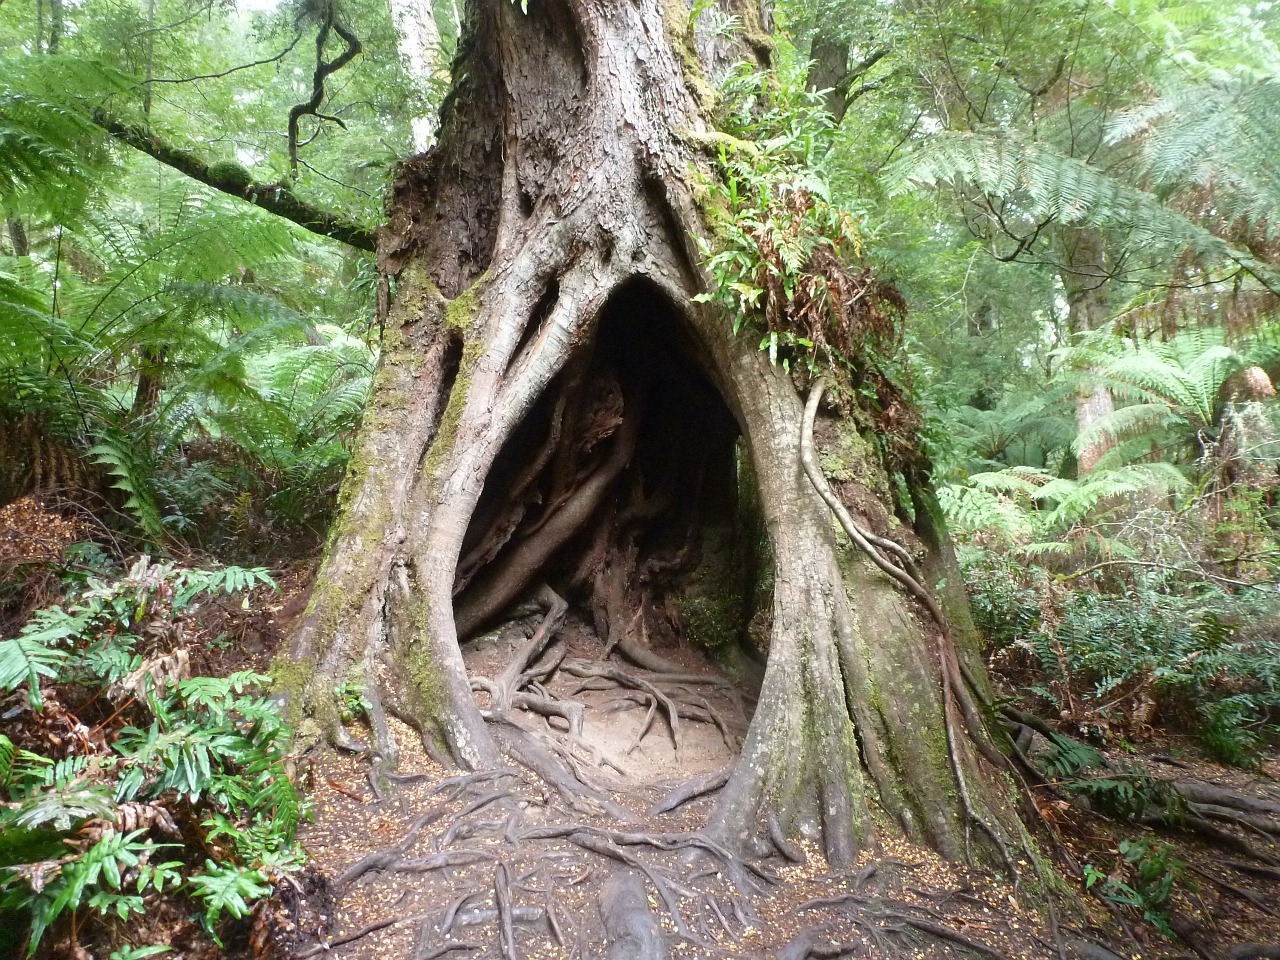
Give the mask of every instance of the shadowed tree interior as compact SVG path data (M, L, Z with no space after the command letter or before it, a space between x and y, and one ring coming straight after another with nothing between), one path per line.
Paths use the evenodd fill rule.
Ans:
M454 590L459 636L464 639L495 622L505 607L537 584L549 585L591 623L609 651L615 649L644 665L645 651L678 645L690 637L723 661L741 665L750 660L747 627L754 613L752 591L761 574L761 529L753 490L739 491L739 428L698 361L696 344L664 293L642 279L624 283L606 302L593 335L540 398L495 459L464 540Z

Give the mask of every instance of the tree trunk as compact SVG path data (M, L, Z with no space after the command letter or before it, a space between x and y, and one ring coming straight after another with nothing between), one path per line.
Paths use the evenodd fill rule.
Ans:
M512 743L502 725L487 725L471 689L459 644L545 582L589 614L602 638L643 660L643 638L682 619L672 613L734 524L738 501L760 504L772 559L772 591L763 686L741 755L707 829L742 851L765 850L777 835L812 837L835 865L848 865L884 831L925 841L949 857L995 856L1016 836L974 695L961 679L951 634L842 535L800 464L805 404L795 381L709 305L693 302L706 285L691 236L705 232L695 201L695 171L707 161L690 145L708 141L708 92L685 11L650 0L530 0L527 13L506 0L471 3L435 150L403 162L393 186L378 256L397 286L385 322L382 360L312 600L276 676L307 735L343 738L329 692L354 672L390 677L387 706L418 725L430 750L472 770L497 765ZM921 537L894 515L879 459L848 419L824 413L815 439L859 525L925 559L931 576L949 567L925 493L915 507ZM735 7L749 50L768 52L758 11ZM751 612L738 583L725 633L746 637Z
M1066 255L1061 277L1068 305L1070 330L1074 333L1082 333L1099 328L1109 317L1109 269L1106 259L1105 241L1098 231L1085 228L1069 228L1064 231ZM1077 395L1075 406L1077 433L1081 434L1114 413L1114 401L1106 384L1086 381ZM1093 470L1112 445L1101 438L1077 454L1077 473L1082 477Z

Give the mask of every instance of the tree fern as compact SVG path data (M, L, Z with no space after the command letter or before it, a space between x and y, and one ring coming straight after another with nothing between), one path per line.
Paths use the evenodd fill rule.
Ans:
M27 57L0 57L0 200L11 208L20 203L27 209L71 215L81 212L97 179L113 161L104 133L93 124L82 102L76 100L72 91L94 89L106 96L123 91L128 81L123 76L87 59L57 56Z
M1230 377L1249 363L1245 355L1221 342L1220 334L1210 329L1189 330L1166 342L1120 339L1102 331L1080 338L1076 345L1059 353L1070 365L1088 369L1089 378L1106 384L1116 398L1131 400L1084 430L1072 445L1077 453L1105 439L1111 445L1145 438L1146 450L1138 443L1131 448L1139 455L1149 454L1152 446L1161 447L1171 443L1192 448L1210 442L1217 433L1217 420L1224 386Z
M966 184L983 193L1009 200L1028 218L1051 218L1062 224L1079 224L1126 230L1128 244L1136 248L1159 248L1170 251L1190 250L1205 263L1235 263L1280 289L1280 273L1246 249L1234 246L1191 218L1166 205L1157 195L1122 181L1080 159L1057 153L1044 144L966 133L944 133L929 138L914 155L899 161L887 170L891 194L899 194L917 185Z

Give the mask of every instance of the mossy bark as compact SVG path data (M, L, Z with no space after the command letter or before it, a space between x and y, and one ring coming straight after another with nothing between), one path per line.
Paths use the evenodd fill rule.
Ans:
M403 163L393 186L389 224L381 234L380 263L399 278L398 299L387 319L383 360L313 598L290 651L299 668L278 670L322 726L334 723L324 700L335 681L371 655L393 664L400 686L389 695L422 729L429 743L468 768L497 765L500 755L468 687L454 607L455 577L468 528L503 447L593 344L606 308L622 290L673 316L684 347L720 394L745 442L773 564L768 654L760 701L736 768L709 829L746 850L767 845L771 828L814 837L834 864L849 864L885 830L915 837L959 859L975 814L1006 833L1001 783L982 768L973 745L950 735L943 679L950 639L887 579L852 551L800 467L803 404L796 383L710 306L694 301L706 283L691 236L708 232L698 209L695 172L705 159L694 144L713 135L703 50L689 34L688 14L658 0L530 0L527 14L505 0L477 0L471 5L437 149ZM842 489L873 525L895 523L874 465L825 443L828 454L848 460ZM758 12L749 12L747 36L736 54L767 54ZM314 664L305 684L293 674ZM727 593L739 604L746 585Z

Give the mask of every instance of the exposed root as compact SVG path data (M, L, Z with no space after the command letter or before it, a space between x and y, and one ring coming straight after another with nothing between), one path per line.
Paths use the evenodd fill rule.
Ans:
M770 840L781 855L790 862L799 864L805 862L806 857L802 849L796 845L788 842L776 816L771 813L766 818L766 824Z
M986 944L925 916L920 916L921 908L909 904L875 898L865 899L856 893L815 902L824 907L839 907L845 916L863 930L883 950L885 941L876 934L891 933L902 935L909 933L923 934L929 937L996 960L1005 960L1005 954ZM815 953L816 937L805 940L798 938L791 943L796 945L791 957L828 956L832 954ZM812 908L813 904L804 904L797 912ZM802 947L810 952L799 952ZM845 947L842 952L848 952L849 948Z
M440 936L450 936L459 913L469 901L481 895L480 891L473 888L451 902L445 912L440 924Z
M660 925L649 908L642 879L633 870L619 870L613 874L603 887L600 896L600 907L608 945L608 960L667 960L670 954Z
M685 782L672 790L650 809L649 815L657 815L670 812L696 798L721 789L728 781L731 771L726 769L701 776Z
M689 701L675 704L677 715L682 719L690 720L715 726L719 732L726 747L732 751L737 749L737 742L723 717L702 697L690 697ZM618 702L604 712L611 713L637 706L648 706L649 711L635 741L625 752L631 753L651 728L658 704L654 698L638 693L625 693L619 697Z
M410 829L398 844L389 850L371 853L360 859L343 871L335 881L335 885L339 890L371 871L389 869L391 865L399 861L412 846L423 829L443 817L447 810L442 806L418 817L411 825Z
M1213 862L1244 872L1273 879L1280 880L1280 868L1238 860L1228 859L1220 859Z
M967 692L959 681L958 669L951 646L949 625L939 605L914 572L914 565L907 556L904 569L885 557L831 489L818 465L813 448L813 425L826 385L820 376L811 387L804 411L800 442L800 456L803 469L815 490L828 506L849 538L878 568L901 586L927 609L939 629L938 658L941 673L945 728L949 759L967 820L980 828L997 848L1017 891L1020 876L1008 847L996 829L974 808L957 741L959 726L954 715L958 704L965 717L970 739L983 755L1001 771L1009 767L1001 756L985 742L985 731ZM906 551L896 545L892 552L899 557L906 557ZM971 859L968 849L969 833L966 823L966 855ZM877 542L885 542L884 538L874 537Z
M511 660L495 681L500 698L495 705L496 709L506 710L510 708L512 696L520 686L519 681L526 670L542 653L562 624L568 611L568 603L548 586L542 585L537 592L537 600L546 610L545 616L528 641Z
M518 960L510 895L508 871L504 863L498 862L495 867L494 876L494 900L498 918L499 945L500 951L505 960Z
M1267 896L1257 891L1235 885L1194 864L1187 864L1188 868L1198 875L1209 881L1239 899L1248 903L1261 912L1272 917L1280 917L1280 913L1273 909Z
M678 709L675 704L656 684L634 674L606 664L597 664L575 659L563 661L560 669L568 675L584 678L609 680L617 684L639 690L651 697L665 712L677 761L682 744L679 721L680 717ZM682 680L687 675L681 675Z
M732 880L740 890L757 886L745 877L748 872L770 884L778 879L758 864L737 856L720 844L700 834L674 833L622 832L584 824L536 826L521 835L521 839L541 839L564 838L576 843L580 837L592 837L605 840L620 847L633 846L648 846L661 851L688 850L701 851L717 859L724 867Z
M558 792L567 805L580 813L595 815L603 811L623 821L634 820L634 816L611 799L608 794L583 779L584 772L569 753L552 742L542 742L532 733L505 716L495 716L495 738L508 755L526 767ZM558 762L553 750L567 761L567 765Z
M449 942L433 948L424 933L420 938L411 956L411 960L436 960L452 952L461 950L472 951L483 949L481 944L462 942Z
M1233 946L1226 953L1228 960L1280 960L1280 945L1270 945L1258 943L1248 943Z
M386 918L372 923L353 932L324 942L294 954L293 960L306 960L329 952L334 948L354 942L368 935L397 924L422 921L430 917L430 913L411 916Z
M722 677L689 673L686 669L625 636L616 642L616 650L638 667L653 673L663 675L663 680L729 687L730 683Z

